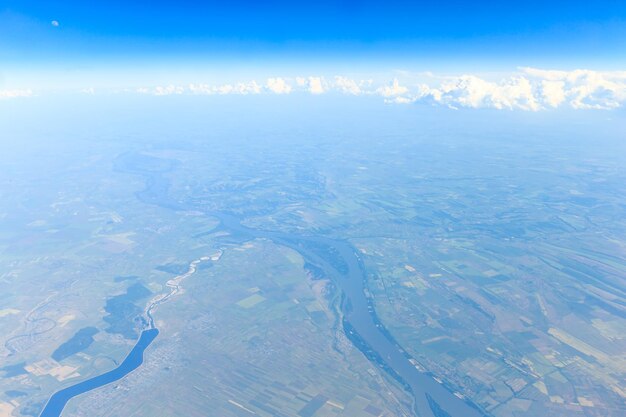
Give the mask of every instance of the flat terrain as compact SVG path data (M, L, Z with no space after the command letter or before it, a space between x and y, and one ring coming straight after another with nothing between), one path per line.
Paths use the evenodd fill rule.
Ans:
M601 139L575 125L515 121L516 133L499 125L469 134L470 122L452 118L450 124L433 121L385 120L373 116L369 124L327 121L327 127L286 125L277 131L260 122L240 125L225 119L222 127L179 134L178 130L138 130L132 140L110 127L105 141L69 135L32 146L18 145L0 156L0 313L0 417L37 416L52 392L112 369L124 359L149 321L146 310L152 301L173 293L151 313L161 334L146 351L145 363L125 379L70 401L63 416L247 416L354 417L414 415L411 394L378 363L371 361L345 336L341 292L331 276L284 243L229 233L211 213L227 213L254 229L343 240L357 249L366 271L364 294L384 331L415 366L491 417L573 416L616 417L626 414L626 173L625 144L609 135ZM205 116L221 127L215 115Z

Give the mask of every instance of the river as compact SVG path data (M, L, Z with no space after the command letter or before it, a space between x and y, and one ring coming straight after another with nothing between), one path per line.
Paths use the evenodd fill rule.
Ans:
M40 417L59 417L68 401L74 397L89 391L94 390L108 384L119 380L140 366L143 362L143 355L145 350L153 341L158 336L159 330L152 328L143 331L135 345L128 355L120 365L112 370L61 390L51 396L40 415Z
M341 309L343 320L343 328L349 340L371 361L384 370L401 384L412 397L415 415L421 417L482 417L486 415L469 401L460 398L426 372L421 371L412 361L411 357L394 339L377 317L372 300L366 296L366 270L360 254L348 241L321 236L292 234L283 232L254 229L242 225L240 219L231 214L216 212L204 212L208 216L217 218L220 223L215 231L225 231L245 239L264 238L297 251L306 261L324 270L325 274L337 285L342 294ZM64 405L73 397L119 379L141 365L144 350L156 337L159 331L153 328L143 332L136 345L123 363L114 370L62 390L53 395L40 417L59 417ZM130 159L126 156L118 159L117 170L143 175L146 180L146 189L136 195L143 202L174 210L198 210L198 207L185 207L182 203L169 199L167 195L169 184L160 171L142 170L135 165L123 164ZM151 326L153 321L149 315Z

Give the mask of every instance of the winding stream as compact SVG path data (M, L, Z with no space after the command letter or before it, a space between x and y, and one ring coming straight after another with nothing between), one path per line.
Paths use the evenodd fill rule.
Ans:
M180 286L183 280L194 274L196 271L199 263L210 260L211 257L205 256L191 262L187 272L167 281L166 285L169 289L169 293L156 295L148 304L145 311L145 314L148 319L150 328L156 328L155 325L152 313L158 306L166 302L180 291Z

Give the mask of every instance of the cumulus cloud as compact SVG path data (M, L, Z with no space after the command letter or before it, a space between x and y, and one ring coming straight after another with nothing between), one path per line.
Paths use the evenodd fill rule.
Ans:
M323 77L308 76L310 77L296 77L295 81L297 86L301 89L312 94L321 94L325 92L327 88L326 86L327 84Z
M53 20L52 19L51 24L53 27L57 27L59 26L59 22L57 20Z
M406 87L400 85L398 79L394 78L391 84L380 87L375 91L379 94L387 98L400 96L408 93L409 89Z
M157 96L178 95L182 95L185 91L184 87L180 86L170 85L166 86L158 86L153 90L153 94Z
M321 77L309 77L308 82L309 92L313 94L320 94L324 92L325 91L323 80Z
M602 72L587 70L562 71L524 68L510 76L497 80L491 80L472 75L464 75L453 77L432 77L435 82L428 84L417 84L411 88L402 87L395 79L392 84L378 88L376 92L384 97L386 102L403 104L421 102L442 105L452 108L486 108L535 111L546 109L565 107L576 109L611 109L621 107L626 101L626 71Z
M577 70L568 71L546 70L531 68L520 69L531 78L541 81L543 98L545 103L554 107L564 103L576 109L610 109L620 107L626 102L626 71L609 71Z
M507 76L496 78L467 74L455 76L440 76L430 73L413 74L405 72L388 81L357 80L341 75L334 76L330 82L323 76L312 76L288 78L278 77L269 78L261 85L254 81L228 83L215 85L209 84L189 84L185 86L170 85L136 89L138 93L165 96L183 94L208 95L289 94L296 91L318 94L333 92L357 96L381 96L386 103L401 104L419 103L444 106L451 108L484 108L535 111L560 108L583 109L611 109L622 107L626 102L626 71L606 71L578 70L568 71L521 68ZM32 94L24 91L13 90L0 92L0 98Z
M241 82L233 84L224 84L216 86L205 84L189 84L188 89L189 93L197 95L211 95L216 94L220 95L233 94L245 95L252 94L259 94L262 92L262 88L255 80L248 82Z
M540 81L540 98L544 103L550 107L555 108L562 104L566 99L565 87L565 83L563 81L545 80Z
M274 78L268 78L266 84L267 89L272 92L276 94L289 94L292 90L292 86L284 79L280 77Z
M525 77L515 77L499 82L490 82L472 75L464 75L459 77L445 81L437 88L432 88L425 87L419 98L428 98L435 102L441 103L453 108L463 107L476 108L515 109L532 110L539 110L539 105L535 97L531 83Z
M340 92L345 94L358 95L362 93L361 88L358 83L354 80L343 76L335 76L334 81L334 88Z

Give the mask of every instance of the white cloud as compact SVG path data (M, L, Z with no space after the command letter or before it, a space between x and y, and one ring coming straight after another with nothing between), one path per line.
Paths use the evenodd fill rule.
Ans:
M57 20L53 20L52 19L51 24L53 27L57 27L59 26L59 22Z
M191 83L193 84L189 84L188 89L191 94L200 95L210 95L215 94L215 87L207 84L195 84Z
M170 85L167 86L159 86L155 87L151 94L153 94L157 96L178 95L182 95L185 91L184 87L180 86Z
M295 80L297 86L306 91L312 94L323 94L326 90L326 81L321 77L310 76L308 77L296 77Z
M463 75L455 77L434 77L430 85L418 84L410 88L401 87L395 79L391 86L387 85L376 90L389 103L427 102L435 105L440 104L453 108L486 108L535 111L552 108L567 107L575 109L611 109L623 106L626 101L626 71L601 72L586 70L563 71L523 68L519 72L500 80L490 80L473 75Z
M532 68L522 68L521 71L540 83L543 102L550 107L554 107L564 104L576 109L610 109L620 107L626 102L626 71L612 71L574 70L570 71L550 70L544 70Z
M438 87L428 91L423 95L434 101L452 107L511 109L536 110L540 107L535 97L532 86L528 79L517 76L506 79L498 83L487 81L472 75L465 75L445 81Z
M240 90L242 94L259 94L262 92L262 88L257 82L253 80L253 81L243 84L239 83L236 88L239 92Z
M262 92L262 88L255 80L248 82L241 82L233 84L224 84L216 86L205 84L189 84L188 89L189 93L199 95L211 95L216 94L220 95L235 94L242 95L255 94L259 94Z
M387 98L392 97L396 97L408 93L408 88L400 85L398 79L394 78L391 84L380 87L376 90L377 93Z
M268 78L263 85L253 80L218 84L193 83L182 86L173 84L153 87L134 88L135 93L161 96L186 94L197 95L225 95L288 94L298 91L315 95L330 92L359 96L381 96L385 103L403 104L420 103L453 108L484 108L535 111L560 108L581 109L614 109L626 105L626 71L558 70L547 70L532 68L521 68L516 71L496 79L492 76L480 76L473 74L454 76L440 76L429 73L392 72L387 80L379 76L375 83L372 79L358 80L342 75L327 78L323 76L281 77ZM31 96L32 90L0 90L0 99ZM97 93L93 86L79 91L89 94ZM98 88L99 93L106 90Z
M361 89L358 83L354 80L346 77L340 76L335 76L334 87L336 89L340 92L345 94L358 95L362 93Z
M546 80L542 80L540 86L541 98L544 103L551 107L555 108L562 104L566 100L565 87L565 83L562 81Z
M320 94L324 93L325 90L324 85L325 84L322 78L320 77L309 77L308 80L308 89L311 94Z
M288 94L292 91L292 87L287 82L285 79L278 77L274 78L268 78L266 84L267 89L272 92L276 94Z
M399 96L397 97L385 99L385 103L402 104L409 104L413 103L417 100L416 99L412 97L407 97Z
M0 90L0 99L6 99L24 97L29 97L33 96L33 94L32 90L28 89L14 89L10 90Z

